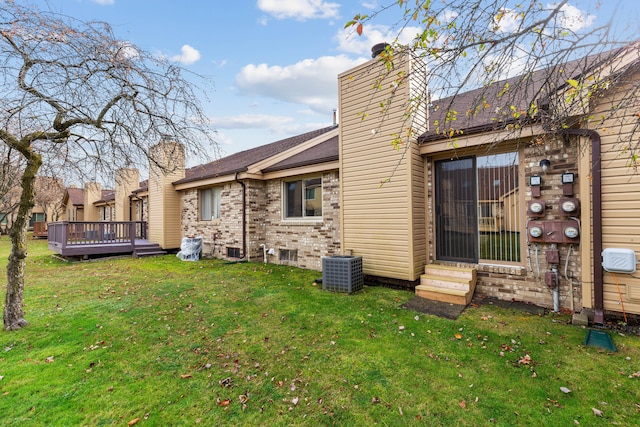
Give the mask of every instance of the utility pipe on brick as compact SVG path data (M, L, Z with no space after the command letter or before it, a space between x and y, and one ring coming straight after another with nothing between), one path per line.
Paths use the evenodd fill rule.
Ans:
M242 255L240 259L247 258L246 253L247 250L246 245L246 184L238 179L238 171L235 174L235 181L239 183L242 187Z
M594 295L594 324L598 324L602 325L604 322L604 317L603 313L604 309L602 253L603 248L602 227L602 215L601 162L601 137L596 131L589 129L569 129L565 132L570 135L586 136L591 139L591 166L592 200L593 224L593 271L594 281L593 285Z

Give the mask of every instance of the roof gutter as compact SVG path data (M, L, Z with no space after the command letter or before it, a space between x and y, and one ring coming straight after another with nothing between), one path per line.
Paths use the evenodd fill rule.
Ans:
M246 185L243 181L239 180L238 176L239 172L235 172L234 179L237 182L242 186L242 255L241 259L247 258L246 253L247 253L246 240Z
M594 324L599 324L604 324L603 271L601 255L603 248L602 225L602 190L601 185L602 181L601 172L601 137L596 131L588 129L569 129L565 131L570 135L586 136L591 139L591 169L592 195L593 229L593 271L594 281L593 285L594 289Z

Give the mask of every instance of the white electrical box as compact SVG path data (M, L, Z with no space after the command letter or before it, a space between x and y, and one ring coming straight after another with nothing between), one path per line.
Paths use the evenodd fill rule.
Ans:
M634 251L630 249L618 248L608 248L603 250L602 255L602 266L607 272L622 273L634 273L636 269L636 255Z

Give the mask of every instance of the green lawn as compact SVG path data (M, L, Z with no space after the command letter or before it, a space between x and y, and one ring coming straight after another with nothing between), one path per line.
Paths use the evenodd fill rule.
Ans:
M552 314L541 317L490 306L469 307L455 322L398 308L413 296L410 292L370 286L353 295L328 293L314 284L319 272L262 264L228 264L218 261L182 262L172 255L142 259L107 259L91 262L66 263L50 256L45 241L30 241L24 308L31 326L19 332L0 332L0 424L13 426L188 425L338 425L515 426L632 425L640 419L640 347L639 338L613 334L618 353L582 345L586 330L568 324L568 316ZM9 248L7 236L0 237L0 266L4 268Z

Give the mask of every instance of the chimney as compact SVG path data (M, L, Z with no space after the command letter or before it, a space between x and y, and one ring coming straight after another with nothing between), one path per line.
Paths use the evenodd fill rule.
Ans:
M182 225L181 220L181 193L175 190L172 183L185 177L185 150L183 144L168 139L164 139L150 149L150 156L148 190L148 240L158 244L164 249L170 249L179 248L181 244Z
M102 199L102 188L100 183L94 182L90 182L84 184L84 202L83 200L84 208L84 214L83 221L98 221L99 219L98 209L93 203Z
M387 43L379 43L374 45L371 49L372 53L372 58L375 58L383 52L385 51L385 49L390 45Z
M121 168L116 171L115 186L115 221L132 221L131 214L130 196L133 191L139 187L139 173L137 169L131 168Z

